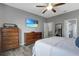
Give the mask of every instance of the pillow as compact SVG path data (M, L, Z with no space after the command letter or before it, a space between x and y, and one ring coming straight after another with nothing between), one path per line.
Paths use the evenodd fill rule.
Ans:
M79 48L79 37L77 37L75 43L78 48Z

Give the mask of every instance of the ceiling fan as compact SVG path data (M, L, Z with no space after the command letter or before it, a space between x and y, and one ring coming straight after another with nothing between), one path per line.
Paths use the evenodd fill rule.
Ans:
M41 13L43 14L48 10L52 10L55 14L56 12L57 11L53 8L59 6L66 4L64 3L54 3L56 4L50 3L45 3L48 5L44 6L39 5L35 7L45 7L45 10Z

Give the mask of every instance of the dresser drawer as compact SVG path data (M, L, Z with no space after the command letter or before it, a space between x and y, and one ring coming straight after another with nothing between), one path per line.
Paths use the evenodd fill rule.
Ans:
M35 37L26 37L26 39L31 40L35 39L33 38Z
M32 40L33 41L27 41L25 42L27 46L28 45L36 42Z
M4 40L3 39L2 44L6 45L7 44L14 44L18 43L18 40L10 40L12 41L8 40Z
M18 29L3 29L2 32L18 32Z
M2 40L13 40L11 39L15 40L13 39L19 39L19 37L17 36L11 36L7 37L9 36L4 36Z
M29 36L33 36L34 34L35 33L30 33L32 34L28 33L24 35Z
M5 45L2 47L3 51L6 50L16 48L20 47L19 46L18 44L10 45L6 44L8 45Z
M31 40L26 40L26 42L35 41L35 39L29 39Z
M7 33L3 32L3 36L18 36L20 34L16 32L12 33L11 32Z

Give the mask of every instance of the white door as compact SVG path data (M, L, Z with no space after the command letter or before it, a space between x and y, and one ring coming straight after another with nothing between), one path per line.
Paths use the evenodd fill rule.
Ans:
M53 36L54 32L54 23L52 22L47 22L49 23L44 23L44 38L50 37Z
M77 19L69 19L71 20L66 20L65 22L65 26L63 27L65 27L64 31L65 33L65 37L74 38L78 37L77 36Z
M54 28L55 30L54 23L53 22L49 22L48 25L48 30L49 28L48 33L49 37L52 37L54 34Z

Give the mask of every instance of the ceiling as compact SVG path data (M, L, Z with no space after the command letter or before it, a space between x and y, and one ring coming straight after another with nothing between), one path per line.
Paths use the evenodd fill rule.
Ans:
M36 5L47 5L44 3L5 3L5 4L19 9L32 13L43 17L48 18L58 15L68 12L72 11L77 10L79 9L79 3L67 3L63 5L53 8L56 9L56 13L54 13L50 10L43 14L42 13L43 9L44 10L43 6L42 8L37 8Z

